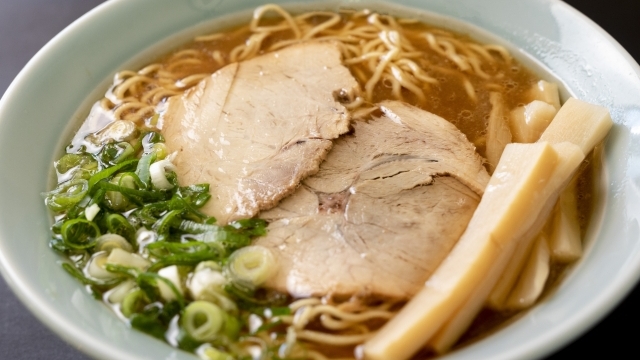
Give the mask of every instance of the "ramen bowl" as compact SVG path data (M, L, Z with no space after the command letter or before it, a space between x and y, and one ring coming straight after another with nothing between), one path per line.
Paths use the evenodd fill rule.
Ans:
M112 0L93 10L60 33L33 58L8 89L0 104L0 164L2 183L0 190L0 267L5 278L18 296L37 317L64 339L92 357L110 359L195 359L194 355L184 352L131 328L61 268L62 258L48 247L50 217L40 194L51 186L51 162L58 156L93 104L108 88L114 73L125 68L137 68L198 34L246 21L260 1L173 0ZM507 46L517 58L546 78L553 79L561 84L563 97L573 96L609 108L615 124L606 141L600 186L585 240L585 252L549 296L502 329L485 338L443 356L447 359L522 359L543 357L574 339L608 313L631 289L640 275L640 246L638 242L640 206L640 133L640 83L638 66L616 42L579 13L560 1L528 0L513 2L498 0L407 0L391 3L372 1L276 2L295 9L315 8L362 7L411 15L427 22L463 32L481 41L495 41Z

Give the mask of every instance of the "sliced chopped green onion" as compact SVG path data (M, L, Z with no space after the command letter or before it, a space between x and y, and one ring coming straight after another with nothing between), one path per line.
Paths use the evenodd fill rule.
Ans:
M217 232L221 230L221 227L217 225L199 223L194 221L185 220L180 223L179 228L181 231L192 234L199 234L207 232Z
M130 195L126 196L122 191L124 189L130 189L137 190L137 188L145 188L145 184L141 181L135 173L131 172L126 172L122 173L118 173L108 182L119 186L120 191L117 190L109 191L105 194L109 207L117 211L123 211L131 207ZM131 192L127 192L128 195Z
M150 125L155 127L157 124L159 119L159 115L158 113L154 113L154 115L149 119L149 123Z
M117 175L120 175L120 179L118 183L118 185L128 188L133 189L144 188L145 184L139 179L138 175L134 172L122 172Z
M159 142L154 144L153 145L151 149L156 155L157 160L162 160L166 158L168 154L167 146L163 143Z
M116 265L133 268L144 271L148 268L151 263L139 255L128 252L120 248L114 247L111 251L107 260L107 264L111 264Z
M90 197L88 196L84 199L78 204L78 208L83 208L83 206L88 206L97 205L99 206L103 201L107 190L98 188L94 192L93 196ZM87 200L88 197L88 202Z
M154 131L149 131L143 135L141 139L142 145L145 151L146 152L147 152L151 149L154 144L165 141L163 136L159 133Z
M177 266L176 265L172 265L158 270L158 275L165 279L169 281L174 285L173 289L165 284L164 282L158 282L158 289L160 293L161 297L167 301L177 300L177 294L174 293L174 290L183 296L182 283L181 275Z
M167 196L164 192L153 191L132 189L113 184L109 182L102 181L96 184L95 188L102 189L109 191L117 191L128 197L130 199L142 203L146 201L153 201L164 200Z
M141 272L141 270L137 268L133 267L119 265L115 264L111 264L107 262L105 265L106 270L132 279L136 279Z
M60 236L53 236L50 240L49 245L52 249L63 254L65 254L68 252L74 250L70 248L66 246L66 245Z
M255 236L266 234L266 221L257 219L251 219L251 221L240 223L238 221L222 227L216 225L200 223L188 220L183 220L179 225L178 229L189 234L196 234L191 237L200 241L221 247L228 253L230 253L251 243L251 239Z
M144 291L137 289L127 294L122 301L120 310L125 317L129 318L135 313L140 313L143 309L149 302L145 295Z
M109 254L105 251L101 251L94 254L89 261L87 269L88 274L92 277L98 279L107 280L117 278L119 275L115 273L108 271L105 267L107 260Z
M100 211L101 209L99 205L94 203L86 208L85 211L85 218L90 221L93 221L94 219Z
M228 281L220 271L209 268L202 268L200 269L196 268L196 270L189 279L188 286L190 293L194 299L207 300L212 297L217 300L219 294L225 296L226 294L224 288ZM207 263L214 263L211 261L207 261Z
M233 314L238 314L238 307L236 304L236 302L229 297L224 290L220 292L206 290L201 293L199 297L193 299L196 300L201 300L213 303L219 306L228 313Z
M281 316L292 315L291 308L287 306L282 306L284 307L272 307L265 309L264 314L264 316L268 318L272 318Z
M61 231L61 235L66 245L70 248L79 250L91 248L95 245L96 240L101 234L97 225L90 221L82 219L72 219L65 222L62 226Z
M152 227L163 213L168 210L168 201L158 201L160 202L151 203L143 205L140 209L133 211L129 217L130 219L134 219L138 222L146 227Z
M121 235L110 233L105 234L96 239L95 251L104 251L109 254L113 249L118 248L128 252L132 252L133 248L131 244L123 237Z
M229 259L228 266L228 270L231 281L236 282L240 284L251 288L255 288L261 285L265 282L275 273L276 267L275 259L271 251L267 248L262 246L255 245L242 248L234 252Z
M266 321L259 327L253 331L251 333L255 334L259 333L263 331L268 331L274 328L283 324L282 320L278 318L279 319L272 319L268 321Z
M134 281L129 279L124 281L116 286L109 290L108 294L105 294L108 301L113 304L122 303L124 299L131 291L136 285Z
M207 252L211 252L209 245L198 241L183 242L179 243L178 242L162 241L157 241L153 243L147 245L147 249L151 255L161 258L171 254L194 254Z
M120 211L124 211L130 206L131 202L121 192L115 191L107 191L105 195L107 202L108 206L111 210Z
M169 236L170 228L178 226L182 212L181 210L173 210L168 212L164 215L153 225L152 229L158 233L158 240L162 241L166 240Z
M83 179L88 180L98 169L98 163L90 154L66 154L60 158L60 160L56 161L54 165L58 174L58 183L74 179Z
M192 206L197 209L201 207L211 198L211 194L209 192L209 184L197 184L192 186L179 187L176 193L178 197Z
M151 183L151 179L149 169L151 165L155 160L157 156L155 152L147 153L142 155L139 162L135 172L139 178L142 183L144 183L145 188L150 187Z
M173 184L169 181L165 172L170 171L175 172L176 168L171 161L171 156L164 159L156 162L151 165L149 169L152 185L157 189L164 190L168 190L173 188Z
M113 234L117 234L123 237L132 244L136 247L136 230L132 224L123 216L119 214L110 214L106 216L105 221L106 226L109 232Z
M156 273L148 272L139 274L136 281L141 288L146 291L147 295L150 295L151 291L149 291L153 288L153 293L157 295L160 291L159 286L158 280L163 283L174 293L175 297L175 301L179 304L182 309L185 305L185 299L181 292L175 285L172 281Z
M72 153L63 155L59 160L55 162L55 167L59 174L64 174L73 169L79 167L86 170L96 170L98 165L91 155L87 154L74 154Z
M226 319L226 315L222 309L216 305L205 301L194 301L186 307L180 322L183 329L192 337L198 341L207 342L215 340L218 334L223 328Z
M209 345L200 349L197 352L201 359L206 360L234 360L235 358L230 354L217 349Z
M93 175L89 180L89 191L93 191L94 186L99 182L103 180L107 179L121 170L126 168L128 166L133 166L138 163L138 159L130 159L132 160L125 161L116 165L109 167Z
M236 303L239 309L246 310L256 313L264 313L266 308L283 307L290 300L287 295L276 291L272 291L264 289L259 290L266 290L258 292L254 289L248 288L237 283L232 282L225 286L225 291Z
M266 234L266 230L267 222L262 219L255 219L244 219L231 222L228 226L241 231L250 236L262 236Z
M164 341L167 327L171 317L175 316L177 308L170 303L164 305L164 306L159 303L153 303L148 305L140 312L132 314L130 318L130 323L132 327L155 337Z
M112 143L104 145L102 149L99 154L99 157L103 164L114 165L122 162L134 155L135 150L131 144L127 142L120 142L118 143Z
M186 253L182 254L172 254L164 257L159 260L149 267L149 271L154 271L163 267L171 265L175 265L194 266L202 261L219 259L221 257L220 252L210 248L210 251L205 250L190 254Z
M81 270L80 270L73 265L69 263L63 263L62 265L63 269L77 279L82 283L86 285L97 286L105 287L114 285L121 281L120 279L101 280L90 279L85 276L84 275Z
M205 270L220 271L222 270L222 268L219 263L218 263L214 261L203 261L198 264L194 270L196 272Z
M237 340L239 336L240 332L242 326L239 320L235 317L228 314L227 314L225 323L223 331L225 335L229 338L233 340Z
M60 185L55 189L45 194L45 203L53 212L61 212L69 209L80 202L88 192L89 188L89 184L87 180L83 179L74 179L76 180L71 180Z

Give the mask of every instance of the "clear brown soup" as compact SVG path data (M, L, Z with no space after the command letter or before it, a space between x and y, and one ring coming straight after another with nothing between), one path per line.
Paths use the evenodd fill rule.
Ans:
M439 80L438 85L429 85L426 101L421 101L409 91L403 90L403 94L407 102L444 118L454 124L473 142L485 134L489 113L491 109L489 102L489 91L483 86L486 82L481 77L469 76L469 79L476 90L478 101L474 102L467 95L457 75L460 71L453 62L434 53L425 51L426 57L418 61L437 67L442 71L434 72L434 76ZM211 41L197 41L191 42L158 59L158 63L180 77L203 73L213 73L221 67L212 57L213 51L220 51L228 60L228 54L237 46L245 42L251 32L246 25L223 31L224 36ZM502 74L503 78L497 83L502 89L507 108L512 109L527 102L526 91L540 79L516 61L510 63L494 62L492 68L483 68L489 75ZM444 30L421 23L403 25L403 34L421 49L428 49L428 45L422 34L427 31L439 33ZM202 63L171 67L172 56L182 50L193 50L198 51ZM371 77L372 73L366 66L357 64L348 66L364 88L363 78ZM375 89L373 102L377 102L390 98L391 89L381 82ZM290 31L281 31L277 36L268 38L263 44L263 50L279 40L290 39L292 35ZM350 18L345 14L343 22L352 21L358 24L366 24L366 18ZM461 41L473 41L471 37L451 32L445 31ZM310 21L320 23L324 18L319 17ZM478 150L482 155L485 150L479 146ZM445 75L446 72L451 72L449 76Z

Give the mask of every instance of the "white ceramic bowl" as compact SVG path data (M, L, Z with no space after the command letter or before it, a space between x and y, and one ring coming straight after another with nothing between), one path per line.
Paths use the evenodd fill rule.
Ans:
M254 8L261 1L197 0L112 0L93 10L60 33L33 58L7 90L0 105L0 268L9 285L36 316L66 340L93 357L115 359L195 359L193 355L175 349L151 337L131 329L101 303L94 300L79 283L66 274L59 266L60 259L48 246L50 218L39 194L48 187L52 160L59 154L70 133L86 115L91 104L103 94L114 73L123 68L135 68L202 31L235 22L224 15ZM542 357L577 337L613 308L632 287L640 275L639 215L640 210L640 85L638 65L617 43L586 18L562 2L550 0L456 0L396 0L399 10L422 16L420 9L441 15L423 15L434 22L465 30L478 27L493 34L512 46L520 59L545 69L550 77L561 79L568 94L608 107L616 124L607 139L602 187L588 234L586 253L553 295L529 311L503 331L448 355L446 359L522 359ZM379 9L389 6L378 2L353 0L324 2L324 7L342 4ZM460 19L470 25L452 25L450 18ZM479 38L492 38L486 33ZM297 1L304 6L310 2Z

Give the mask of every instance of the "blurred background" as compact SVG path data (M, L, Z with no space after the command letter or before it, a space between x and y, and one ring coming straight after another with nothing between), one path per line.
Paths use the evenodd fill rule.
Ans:
M55 35L83 14L102 3L102 0L0 0L0 94L3 94L13 79L33 55ZM88 357L64 342L35 318L15 297L4 280L0 279L0 359L26 360L31 359L66 360L88 359ZM546 359L552 360L565 359L587 354L601 354L604 350L609 358L633 358L633 353L637 353L637 332L634 325L640 321L640 286L636 286L632 293L609 315L594 328L572 343ZM636 60L640 62L640 21L640 0L565 0L571 5L590 18L620 43Z

